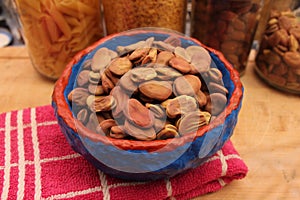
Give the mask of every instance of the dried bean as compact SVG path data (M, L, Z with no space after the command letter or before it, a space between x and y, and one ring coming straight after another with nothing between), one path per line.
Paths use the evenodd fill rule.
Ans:
M166 100L172 93L172 86L169 82L165 81L159 81L151 80L153 81L148 81L141 84L140 83L139 90L144 96L145 96L151 99L162 101Z
M169 64L170 66L179 71L182 73L187 73L191 71L191 67L190 63L186 60L180 57L174 57L170 59Z
M132 68L132 64L129 59L128 57L123 57L121 58L117 58L113 60L111 64L110 64L108 68L112 73L116 75L121 76L125 74L127 72Z
M119 54L106 48L99 49L95 54L95 58L88 60L83 64L87 67L82 67L82 71L78 74L76 88L68 94L68 99L72 104L72 108L77 119L88 128L97 133L117 139L123 139L128 138L138 140L159 140L172 138L194 132L203 126L209 123L211 115L215 116L223 110L227 102L227 90L224 86L222 73L216 68L211 68L211 58L209 54L202 46L191 46L183 49L179 38L169 38L163 41L154 41L154 37L149 39L126 46L118 47ZM274 74L288 73L288 68L284 66L272 69ZM290 39L291 46L296 47L294 39ZM167 48L157 48L161 45ZM91 67L91 60L95 62ZM295 85L292 81L289 85Z
M157 57L156 63L164 65L168 65L169 61L175 56L172 52L168 51L163 51L159 53Z
M208 124L210 120L211 114L207 112L203 112L199 110L195 110L197 111L190 112L186 114L181 117L177 124L178 132L179 130L180 135L184 135L188 133L192 133L196 131L201 127Z
M178 137L180 136L177 130L177 127L173 125L169 124L167 124L167 126L166 124L162 130L158 132L157 137L157 139L161 140L162 139L166 139Z
M127 134L128 134L133 137L139 140L149 141L152 140L156 139L156 133L153 127L148 128L144 128L142 129L134 125L128 121L126 119L124 126L126 130Z
M193 96L200 90L201 86L201 82L199 78L193 75L183 75L185 76L178 77L174 82L173 89L174 87L174 92L176 96L182 95L186 95Z
M129 99L127 105L125 112L125 114L128 120L130 120L130 122L142 128L148 128L152 126L153 126L153 119L154 117L152 113L143 105L137 100L135 99Z

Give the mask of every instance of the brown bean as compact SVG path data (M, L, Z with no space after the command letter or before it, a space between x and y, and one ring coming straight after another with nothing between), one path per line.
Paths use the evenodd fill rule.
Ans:
M174 57L170 59L169 64L170 66L179 71L182 73L187 73L191 71L191 65L184 59L180 57Z
M110 63L111 59L117 56L117 53L113 51L106 48L99 48L101 49L97 50L92 59L91 67L94 72L99 72L103 69Z
M227 99L225 95L220 93L214 93L209 95L208 101L205 107L205 110L209 112L213 115L216 116L220 114L224 109L226 105L227 101Z
M177 127L173 125L169 124L168 124L166 125L165 125L163 129L157 133L157 139L161 140L162 139L176 138L180 136L177 130Z
M137 100L132 98L127 101L127 106L125 109L125 114L128 120L130 120L130 122L142 128L148 128L152 126L153 126L153 121L154 117L152 113L143 105Z
M155 78L157 75L157 74L155 70L156 69L143 67L139 67L137 68L136 68L132 70L131 71L131 80L134 82L138 83L151 80Z
M76 80L79 87L84 87L84 85L86 85L89 81L89 70L85 70L81 71L78 75Z
M200 90L196 93L196 96L195 97L198 102L199 106L201 107L205 106L207 102L207 98L205 94Z
M130 61L128 57L119 57L121 58L117 58L112 61L108 67L109 70L114 74L120 76L124 75L125 73L129 71L132 67L132 63Z
M132 61L134 60L143 59L148 53L150 49L151 48L141 48L134 50L130 55L128 58L130 58L128 59Z
M162 101L166 100L172 93L172 86L169 82L165 81L159 81L151 80L153 81L148 81L141 84L140 83L139 90L144 96L151 98L149 99L152 99Z
M107 119L103 121L98 125L100 126L97 126L97 133L99 133L105 135L109 135L110 133L111 128L118 125L117 124L115 121L116 120L111 119Z
M185 135L189 133L194 133L201 127L210 123L211 114L207 112L204 112L199 110L195 110L195 111L188 113L180 118L180 119L177 124L178 132L179 130L180 135Z
M142 129L139 127L138 127L127 120L126 119L124 126L126 130L127 134L139 140L146 141L150 141L156 139L156 133L153 127L148 128L144 128Z
M104 90L102 86L102 85L89 84L88 89L88 90L90 93L91 94L96 95L94 96L99 96L104 94Z
M157 67L155 68L157 75L157 77L156 78L160 80L172 80L181 76L183 75L178 71L170 67Z
M128 93L131 95L136 91L138 87L136 83L132 81L131 76L132 76L132 72L130 71L128 72L122 76L118 83L118 85L120 85L122 89L123 89Z
M105 73L102 73L101 76L101 81L103 89L106 94L109 94L110 92L114 87L115 86L113 82L109 79Z
M195 98L186 95L182 95L168 101L168 102L166 106L166 112L168 117L172 119L173 118L175 118L179 116L187 113L198 109L198 106L196 101Z
M174 57L176 56L171 52L169 51L163 51L159 53L157 57L156 63L164 65L168 65L169 61Z
M197 74L206 72L209 70L211 63L211 58L207 50L206 51L203 47L197 46L191 46L186 49L188 53L191 57L191 69L190 73L193 74Z
M120 117L123 113L123 112L126 107L127 102L129 99L128 93L127 95L120 86L115 86L117 87L114 87L110 94L114 97L116 104L115 108L113 109L112 110L113 117L116 118Z
M106 96L95 96L91 103L87 103L90 104L90 108L93 112L97 112L110 111L114 109L116 105L116 103L114 97L110 95Z
M77 115L77 119L83 124L86 124L88 121L89 117L88 113L89 114L87 109L84 108L80 110Z
M68 99L73 102L71 103L78 106L85 106L86 104L87 97L89 96L89 93L87 89L78 87L78 88L73 89L69 95L68 94Z
M182 95L186 95L193 96L200 90L201 86L201 82L199 78L197 76L193 75L186 75L179 77L174 81L173 88L175 89L173 89L176 96Z
M127 135L125 131L125 130L124 126L112 126L110 130L110 132L109 136L113 138L120 139L122 139L126 137Z

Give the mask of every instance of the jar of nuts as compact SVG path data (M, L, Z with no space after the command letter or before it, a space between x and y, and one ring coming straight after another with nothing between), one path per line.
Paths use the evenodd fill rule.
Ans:
M179 32L184 33L185 29L186 18L187 8L187 0L149 0L145 1L127 0L102 0L103 7L104 11L104 17L106 25L107 34L110 34L125 31L130 29L146 27L157 27L171 29Z
M293 10L296 8L296 3L300 1L290 0L271 0L267 19L265 23L265 28L262 34L260 48L256 57L256 70L258 75L263 78L266 82L279 89L293 93L297 93L300 94L300 50L299 46L300 40L300 24Z
M39 73L48 78L55 80L60 76L66 65L76 53L80 51L93 43L103 36L102 16L100 10L100 5L99 0L78 0L74 1L60 0L14 0L22 26L22 31L26 46L32 61L33 66Z
M191 36L197 38L206 45L218 50L222 52L224 55L239 72L240 74L244 73L251 48L260 13L260 9L263 2L259 0L192 0L192 13Z

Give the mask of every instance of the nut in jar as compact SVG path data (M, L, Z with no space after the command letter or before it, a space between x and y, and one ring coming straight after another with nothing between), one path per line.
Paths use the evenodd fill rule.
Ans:
M103 36L102 18L100 10L99 0L17 0L13 0L15 1L22 27L22 31L24 35L25 42L34 67L41 74L51 79L56 79L60 76L66 65L76 53L80 51L93 43Z
M261 0L209 0L193 0L192 24L191 25L191 36L196 38L205 44L222 52L226 58L230 61L234 68L238 70L242 74L244 73L252 44L260 11Z
M300 50L299 46L300 40L300 23L298 22L296 17L291 10L281 11L276 10L272 10L269 17L264 34L262 38L261 46L256 58L256 70L260 76L272 85L280 89L294 93L300 93Z

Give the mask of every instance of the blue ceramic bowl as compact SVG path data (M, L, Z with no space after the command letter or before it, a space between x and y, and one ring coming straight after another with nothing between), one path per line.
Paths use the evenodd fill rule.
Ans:
M241 107L243 92L243 88L238 74L220 52L205 46L195 39L167 31L157 30L135 30L108 36L100 40L75 56L71 62L67 65L65 71L55 85L52 104L60 127L72 148L97 168L114 177L130 180L144 181L160 179L174 176L189 169L197 167L222 148L225 143L231 136L237 122L239 112ZM172 35L179 37L183 47L194 45L200 45L207 49L212 59L212 64L222 72L224 85L228 91L228 101L226 107L222 113L217 116L211 123L201 128L194 134L188 134L178 138L162 140L148 141L138 141L123 139L117 139L111 138L98 134L89 130L80 123L73 115L67 96L74 87L77 75L80 70L84 61L91 58L99 48L106 47L112 50L116 50L117 45L125 46L153 36L157 40L163 40Z

